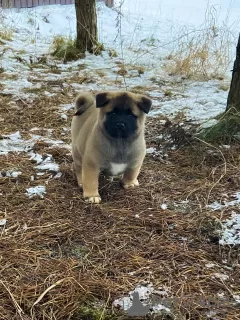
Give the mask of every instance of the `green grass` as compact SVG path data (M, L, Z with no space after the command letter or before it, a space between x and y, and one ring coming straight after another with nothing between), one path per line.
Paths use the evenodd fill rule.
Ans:
M129 319L129 317L123 317L125 316L119 314L117 315L113 314L110 309L105 308L105 306L98 306L90 305L91 304L83 306L82 306L76 311L71 319L74 320L116 320L120 319L125 320Z
M52 45L52 52L51 54L58 59L62 59L64 61L72 61L77 60L84 57L84 56L76 47L76 40L68 37L64 37L58 36L54 38Z
M64 61L64 62L68 61L72 61L84 58L85 54L80 51L76 46L76 40L70 37L66 37L58 36L56 37L55 37L52 43L51 54L58 59L60 59ZM95 46L93 54L97 55L101 54L101 52L105 50L105 49L102 43L99 43Z

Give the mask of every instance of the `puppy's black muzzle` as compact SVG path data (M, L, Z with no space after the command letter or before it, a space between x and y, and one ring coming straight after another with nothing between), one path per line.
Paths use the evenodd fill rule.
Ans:
M107 132L111 137L116 138L127 138L133 135L135 132L137 128L137 122L136 117L132 116L133 115L119 114L111 113L107 115L105 122L105 128Z

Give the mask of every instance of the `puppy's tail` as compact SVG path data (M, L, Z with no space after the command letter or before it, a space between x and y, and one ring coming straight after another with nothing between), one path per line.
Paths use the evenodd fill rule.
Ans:
M76 109L75 115L80 115L84 113L87 109L95 103L95 98L93 94L88 92L84 92L80 94L79 94L76 100L75 105L75 111Z

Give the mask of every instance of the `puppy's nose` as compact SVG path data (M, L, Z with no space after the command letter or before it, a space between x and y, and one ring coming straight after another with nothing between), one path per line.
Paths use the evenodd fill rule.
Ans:
M122 122L118 122L116 125L117 129L121 130L125 130L125 124Z

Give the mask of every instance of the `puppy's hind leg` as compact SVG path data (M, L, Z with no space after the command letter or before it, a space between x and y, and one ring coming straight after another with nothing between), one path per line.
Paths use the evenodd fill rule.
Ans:
M81 189L82 187L82 166L78 164L74 163L74 169L77 179L78 185Z
M74 154L73 156L73 169L76 175L78 184L81 189L82 187L82 164L80 158L75 156Z

